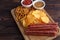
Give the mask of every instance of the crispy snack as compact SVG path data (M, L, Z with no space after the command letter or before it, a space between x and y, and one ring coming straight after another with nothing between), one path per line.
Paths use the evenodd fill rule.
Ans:
M49 23L50 21L46 14L41 10L36 10L32 7L33 8L25 8L21 6L17 6L19 7L15 8L15 12L16 20L20 22L21 22L24 27L28 27L28 25L32 24L36 24L45 23Z
M16 20L17 22L19 20L20 22L20 19L24 18L25 16L29 14L29 12L34 10L34 8L33 7L29 8L25 8L21 6L17 6L19 7L15 8L15 12Z
M33 18L36 18L32 15L30 14L34 11L30 11L28 15L21 19L21 21L24 27L26 27L31 24L32 24L35 19Z
M24 27L28 27L28 25L34 24L38 24L49 23L50 21L46 14L43 12L39 10L31 10L27 16L21 20Z
M21 19L29 13L30 9L19 6L16 8L15 9L15 14L17 21Z
M41 21L44 23L49 23L50 21L48 17L46 15L45 17L41 17Z

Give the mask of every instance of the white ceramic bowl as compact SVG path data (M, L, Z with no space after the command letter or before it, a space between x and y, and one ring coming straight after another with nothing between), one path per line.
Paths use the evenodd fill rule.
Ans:
M27 7L28 7L28 8L32 6L33 1L34 0L30 0L32 1L32 3L28 5L23 4L23 1L25 0L22 0L21 3L22 6ZM29 0L27 0L27 1L28 1Z
M45 5L46 5L44 1L42 0L35 0L33 3L33 7L36 9L44 9ZM36 1L37 2L42 2L44 5L43 6L39 8L35 6Z

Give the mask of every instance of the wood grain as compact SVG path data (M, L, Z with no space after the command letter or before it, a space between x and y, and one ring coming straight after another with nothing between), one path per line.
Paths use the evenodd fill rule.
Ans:
M14 2L14 0L0 0L0 40L23 40L23 37L21 35L21 33L20 33L14 20L12 17L10 12L11 10L12 9L18 6L19 5L21 4L18 2ZM45 8L46 10L51 16L55 21L59 23L59 27L60 25L60 0L44 0L46 3L46 7ZM53 40L60 40L60 36L58 36L58 37Z

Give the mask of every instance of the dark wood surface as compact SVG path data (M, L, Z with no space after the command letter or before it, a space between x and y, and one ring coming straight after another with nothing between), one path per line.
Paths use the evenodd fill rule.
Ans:
M19 5L21 4L17 1L15 0L0 0L0 40L24 40L23 35L22 37L21 33L18 28L12 16L10 11L12 11L10 10L18 6ZM51 16L55 21L59 23L59 27L60 25L60 0L43 0L46 2L46 5L45 9ZM60 36L58 36L58 37L53 40L60 40Z

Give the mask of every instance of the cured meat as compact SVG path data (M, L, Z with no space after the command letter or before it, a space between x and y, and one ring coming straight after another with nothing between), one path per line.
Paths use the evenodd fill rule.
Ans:
M54 31L58 32L58 29L57 28L53 29L39 29L35 28L37 29L27 29L24 31Z
M53 36L57 35L57 32L55 31L26 31L25 34L28 35L40 36Z
M58 26L58 23L48 23L48 24L32 24L28 26L28 29L29 27L52 27L53 26L53 27L57 27ZM54 25L55 25L55 26Z
M25 30L25 34L30 35L34 35L39 36L37 35L44 36L55 36L57 33L59 28L57 23L51 23L49 24L41 24L29 25L27 29Z

